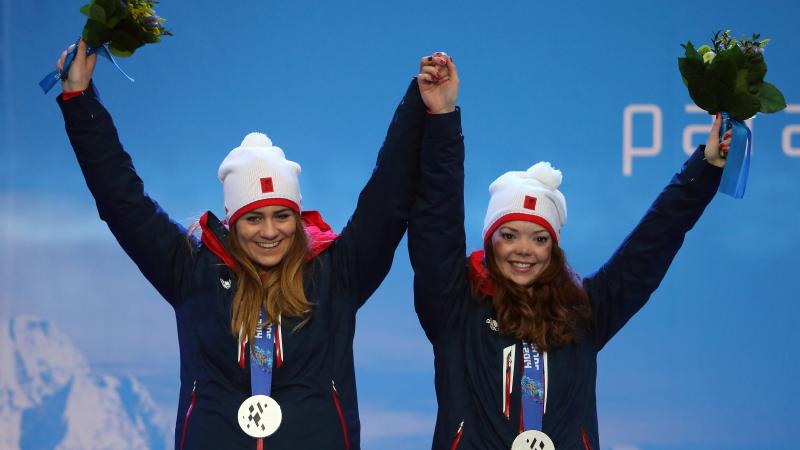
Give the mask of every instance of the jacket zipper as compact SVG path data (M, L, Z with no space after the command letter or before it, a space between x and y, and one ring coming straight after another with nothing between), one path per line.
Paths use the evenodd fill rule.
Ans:
M195 379L193 386L191 394L191 400L185 416L180 444L180 450L183 450L185 442L186 434L190 415L196 402L196 381Z
M463 433L463 431L464 421L462 420L458 428L451 446L451 450L456 450L458 446Z
M588 436L584 428L581 428L581 433L582 441L586 450L592 450Z
M332 384L332 397L338 413L341 427L342 429L345 445L345 449L349 450L350 446L348 431L347 426L341 405L339 395L336 389L334 380L331 380Z

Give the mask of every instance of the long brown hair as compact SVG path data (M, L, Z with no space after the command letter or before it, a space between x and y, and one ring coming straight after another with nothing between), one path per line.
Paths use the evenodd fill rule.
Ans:
M496 263L491 239L487 239L485 245L485 265L495 287L495 293L490 299L479 291L478 277L471 277L471 290L474 298L488 298L501 332L506 335L534 344L539 350L546 351L575 342L578 327L589 324L591 317L591 308L587 294L579 282L575 274L567 264L565 255L554 239L549 264L536 279L532 286L532 291L527 287L519 285L503 276Z
M293 212L296 223L296 229L290 247L278 265L265 272L253 264L239 245L235 226L231 225L226 241L231 255L236 262L237 289L233 300L231 326L233 335L237 337L242 329L252 343L259 320L260 310L264 309L266 316L266 323L276 323L279 317L304 317L298 328L306 323L310 318L310 305L305 295L303 283L304 271L309 251L309 242L300 216Z

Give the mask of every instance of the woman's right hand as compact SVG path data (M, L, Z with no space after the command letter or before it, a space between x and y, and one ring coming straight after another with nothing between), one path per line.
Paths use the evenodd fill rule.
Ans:
M459 87L459 80L457 70L451 57L442 52L438 52L420 59L420 71L417 78L421 95L428 110L431 114L442 114L454 111Z
M87 48L85 41L81 38L78 43L78 49L74 59L69 69L66 79L62 79L62 92L84 91L88 88L97 62L97 54L86 56ZM72 51L75 45L73 44L66 50L61 55L57 63L57 67L59 71L63 71L64 63L68 53Z

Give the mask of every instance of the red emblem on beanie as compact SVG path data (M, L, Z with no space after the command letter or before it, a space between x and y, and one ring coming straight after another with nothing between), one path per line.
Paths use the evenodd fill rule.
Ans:
M271 177L266 177L260 179L262 193L265 193L274 192L273 182Z
M537 201L536 197L529 196L525 196L524 203L524 208L532 210L535 210Z

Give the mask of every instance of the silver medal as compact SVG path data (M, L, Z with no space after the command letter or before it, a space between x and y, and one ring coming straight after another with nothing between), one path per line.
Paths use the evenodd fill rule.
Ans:
M535 430L528 430L518 435L512 443L511 450L555 450L555 447L551 439L543 432Z
M279 427L282 420L282 414L281 409L277 402L269 396L261 395L254 395L245 400L240 406L237 417L240 426L243 431L250 436L256 438L262 438L272 435Z

